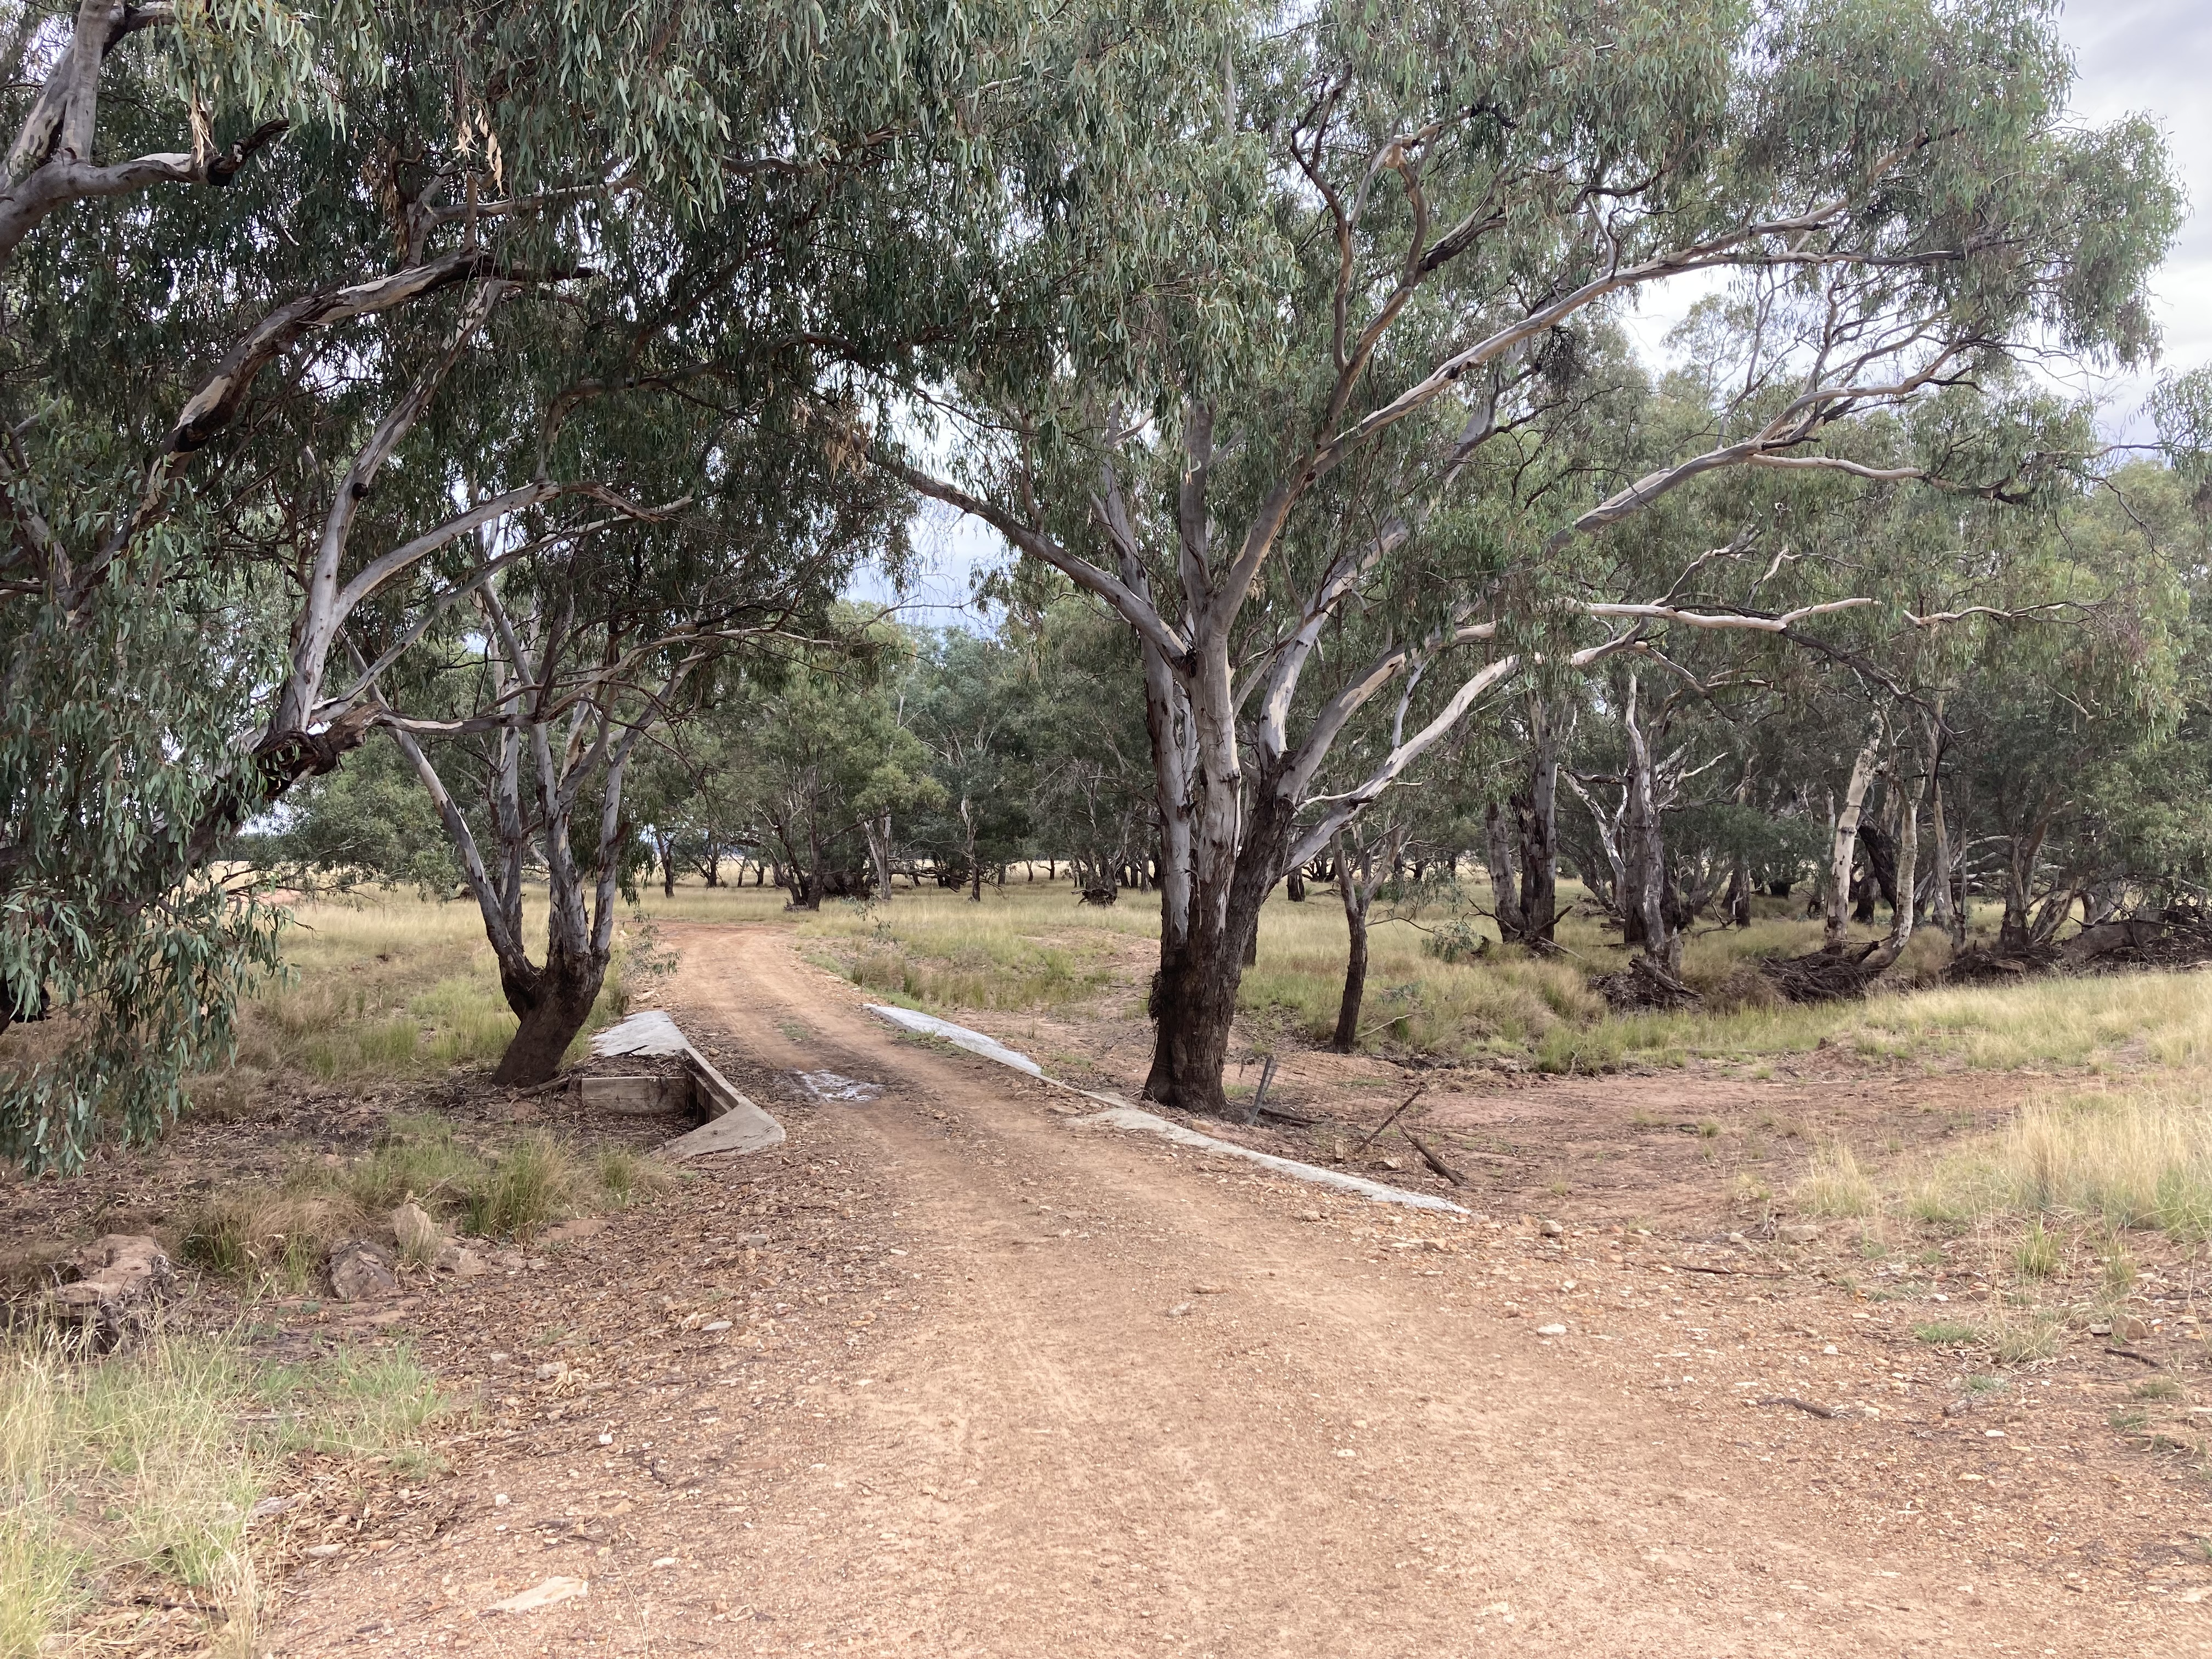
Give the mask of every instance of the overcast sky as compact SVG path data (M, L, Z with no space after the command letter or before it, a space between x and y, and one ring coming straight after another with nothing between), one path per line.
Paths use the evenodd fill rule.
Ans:
M2074 110L2082 122L2100 125L2135 112L2149 114L2166 133L2192 210L2171 259L2154 281L2154 309L2163 331L2162 363L2154 374L2083 381L2076 388L2100 398L2106 427L2115 434L2139 432L2143 400L2156 372L2191 370L2212 361L2212 0L2074 0L2060 18L2060 32L2078 58ZM941 508L923 513L915 529L924 576L915 594L914 621L951 622L971 589L973 571L1006 556L998 536ZM1655 363L1664 356L1660 342L1705 289L1662 286L1648 292L1627 322ZM855 585L869 598L884 598L879 580Z

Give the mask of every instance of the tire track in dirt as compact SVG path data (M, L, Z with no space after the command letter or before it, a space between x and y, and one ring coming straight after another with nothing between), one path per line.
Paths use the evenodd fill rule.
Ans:
M2008 1606L1961 1593L1980 1564L1866 1557L1859 1537L1824 1538L1799 1504L1727 1467L1720 1435L1641 1401L1605 1396L1559 1352L1532 1352L1527 1327L1409 1297L1404 1280L1359 1276L1329 1229L1294 1219L1320 1200L1289 1182L1205 1180L1141 1140L1066 1127L1042 1091L983 1062L902 1040L861 1009L851 988L795 963L784 938L764 930L686 931L684 994L721 1016L763 1062L781 1067L823 1065L897 1085L883 1103L850 1109L849 1131L908 1192L901 1206L918 1258L936 1260L951 1295L937 1327L872 1362L883 1376L849 1422L830 1471L853 1489L954 1491L957 1524L896 1574L847 1526L834 1596L796 1591L777 1614L785 1629L847 1630L857 1603L878 1637L975 1653L1184 1651L1291 1656L1455 1652L1501 1638L1515 1650L1672 1654L1894 1649L1991 1652L2001 1642L2034 1651L2081 1631L2082 1610L2038 1589ZM965 1114L981 1152L926 1132L919 1103ZM777 1030L790 1020L815 1034L799 1045ZM2159 1633L2137 1628L2125 1640L2148 1652Z
M1692 1410L1625 1362L1680 1340L1679 1327L1620 1322L1620 1347L1545 1343L1476 1297L1481 1225L1402 1213L1117 1133L1069 1127L1064 1097L973 1056L894 1034L846 983L802 963L781 929L670 925L683 964L672 996L728 1032L755 1072L829 1069L888 1085L880 1099L793 1111L785 1154L863 1176L913 1299L805 1379L809 1411L747 1431L748 1506L670 1503L612 1557L601 1551L590 1595L518 1624L466 1618L456 1579L526 1562L480 1534L457 1534L451 1550L302 1588L281 1650L501 1655L529 1650L813 1652L1081 1659L1157 1653L1239 1659L1382 1659L1471 1655L2185 1654L2207 1651L2207 1607L2119 1606L1992 1563L1989 1549L1881 1525L1894 1493L1810 1496L1804 1470L1758 1459L1741 1415ZM486 1473L523 1508L555 1502L553 1469L516 1457ZM709 1169L713 1194L775 1188L777 1165L732 1159ZM655 1432L673 1466L713 1431L660 1418ZM754 1389L795 1391L799 1361L764 1352ZM443 1622L379 1610L441 1607Z

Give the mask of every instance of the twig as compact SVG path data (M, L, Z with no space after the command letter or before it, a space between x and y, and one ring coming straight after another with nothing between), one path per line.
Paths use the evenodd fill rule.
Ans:
M1364 1152L1397 1120L1399 1116L1425 1092L1428 1085L1425 1082L1419 1085L1372 1131L1360 1143L1354 1150L1355 1155Z
M2116 1346L2107 1346L2105 1350L2106 1353L2125 1358L2154 1368L2161 1368L2161 1363L2155 1358L2130 1348Z
M1834 1409L1793 1396L1773 1395L1762 1398L1757 1402L1762 1406L1778 1405L1791 1407L1821 1419L1834 1419L1841 1414Z
M527 1098L569 1086L575 1081L579 1074L573 1070L562 1073L544 1084L526 1089L511 1089L507 1091L512 1098Z
M1246 1121L1248 1124L1255 1123L1263 1109L1266 1095L1276 1073L1279 1057L1272 1053L1265 1057L1262 1074L1256 1089Z
M1447 1163L1426 1143L1409 1128L1401 1126L1400 1132L1419 1153L1431 1170L1455 1187L1464 1187L1468 1184L1466 1177Z

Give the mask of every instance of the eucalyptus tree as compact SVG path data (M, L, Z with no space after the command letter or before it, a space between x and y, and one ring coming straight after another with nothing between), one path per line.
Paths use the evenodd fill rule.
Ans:
M2068 59L2044 15L2014 6L1820 0L1711 8L1493 0L1449 11L1325 5L1224 38L1194 25L1170 64L1132 46L1125 61L1156 100L1143 142L1042 149L1018 175L1022 208L1001 268L1007 337L944 395L967 421L963 467L878 443L878 459L919 489L975 516L1114 608L1140 640L1162 837L1163 923L1152 1098L1215 1112L1240 964L1264 894L1393 785L1535 648L1522 619L1571 563L1571 550L1690 479L1726 466L1852 468L1819 447L1834 422L1966 380L2021 342L2133 356L2148 345L2142 281L2172 231L2176 202L2155 135L2140 123L2085 133L2065 119ZM1548 465L1597 316L1646 285L1691 271L1735 272L1761 296L1769 363L1791 388L1747 398L1722 438L1623 478ZM1402 741L1352 787L1316 799L1313 782L1349 722L1434 666ZM1346 604L1389 596L1401 624L1391 643L1364 661L1331 658L1323 643ZM1599 654L1664 618L1645 595L1583 592L1578 614L1622 630L1578 648ZM1102 58L1087 87L1111 86L1123 63Z
M968 74L973 11L708 5L339 3L309 14L261 3L9 9L19 79L0 103L14 132L0 207L7 329L0 345L0 486L9 522L0 558L0 801L6 1018L53 1000L83 1038L4 1085L0 1147L40 1166L76 1158L103 1100L139 1135L176 1106L179 1073L222 1054L237 988L274 957L271 918L228 901L199 875L234 831L362 744L380 716L374 684L501 574L601 530L665 522L684 495L632 496L582 437L592 406L653 393L744 412L794 401L840 356L884 368L943 320L930 310L957 274L914 224L896 222L925 165L941 213L962 174L943 145L919 160L899 142L934 125ZM350 642L374 638L358 671Z

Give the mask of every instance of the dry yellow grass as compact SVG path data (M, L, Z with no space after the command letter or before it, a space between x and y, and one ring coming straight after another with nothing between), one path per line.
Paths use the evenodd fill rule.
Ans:
M0 1659L33 1659L101 1589L127 1589L133 1578L173 1584L219 1611L205 1634L216 1652L252 1654L263 1600L250 1529L252 1507L280 1475L284 1457L302 1446L337 1455L420 1457L422 1431L446 1406L424 1371L404 1354L337 1352L304 1366L256 1367L234 1342L157 1333L127 1356L90 1361L24 1338L0 1348Z

